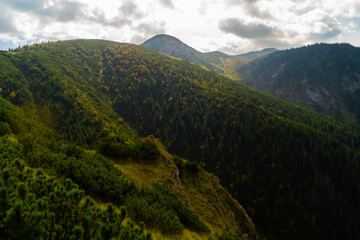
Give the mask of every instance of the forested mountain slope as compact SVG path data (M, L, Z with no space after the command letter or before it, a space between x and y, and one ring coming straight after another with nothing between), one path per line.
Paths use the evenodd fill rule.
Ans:
M264 49L260 51L254 51L242 54L234 55L229 55L218 51L202 53L191 47L187 45L175 37L163 34L159 34L149 39L140 45L146 47L147 47L162 53L194 63L205 67L211 70L228 77L232 78L236 80L241 79L236 69L248 62L253 58L265 56L279 50L272 48Z
M161 143L152 137L142 138L117 115L112 108L108 98L92 84L100 84L101 66L98 53L111 43L103 41L75 41L71 42L52 43L18 49L17 52L1 52L1 94L9 99L12 103L0 97L0 161L2 168L0 175L1 200L0 239L43 238L87 239L91 237L97 239L151 239L151 233L144 232L143 221L147 229L153 231L153 238L174 239L197 239L219 238L223 236L240 237L245 234L252 239L257 239L254 225L244 210L219 183L216 177L206 172L198 165L187 164L186 161L165 152ZM123 175L120 166L129 168L133 165L142 166L163 176L159 178L148 176L149 182L134 181L135 173ZM192 195L194 189L202 188L207 189L209 185L213 187L207 191ZM204 214L205 209L215 209L212 214ZM129 218L140 225L135 227Z
M133 45L91 40L78 40L36 45L9 52L1 52L1 94L15 105L30 101L34 103L41 118L69 140L88 148L93 148L114 159L131 157L151 160L154 153L151 141L137 137L153 134L161 140L170 152L205 165L206 169L215 173L222 183L245 208L264 237L272 239L325 239L358 238L360 234L360 210L358 205L360 194L358 186L359 172L359 129L326 118L312 111L261 93L224 77L183 60L175 59L146 48ZM196 165L177 160L178 170L186 166L191 169L197 169ZM141 181L134 174L133 181ZM129 172L129 168L123 167L123 172ZM138 134L131 129L136 129Z
M219 66L222 62L222 58L230 57L227 54L219 52L202 53L187 45L175 37L163 34L159 34L151 38L144 42L141 46L147 47L156 50L165 54L191 62L205 67L211 70L223 73L223 70Z
M143 134L153 132L162 139L169 150L191 159L204 162L207 169L215 172L229 189L245 206L252 215L256 224L266 232L271 232L275 238L337 238L343 233L345 226L350 227L349 236L358 232L357 227L352 223L357 222L358 211L353 193L356 191L358 172L344 173L351 169L358 169L358 151L348 147L331 136L330 131L339 137L350 137L348 144L357 148L358 136L346 135L342 133L335 134L337 128L331 122L311 112L263 95L210 72L201 69L188 63L167 58L150 51L141 49L129 45L116 47L109 50L107 59L114 64L108 70L110 76L118 75L118 80L108 82L110 89L119 89L114 92L114 107L119 113L124 112L129 113L125 118L128 122L132 122ZM354 214L354 219L348 221L342 214L349 211ZM133 81L132 74L141 74L143 81ZM337 219L338 228L331 228L332 224L330 219ZM303 122L309 122L323 131L307 126ZM121 66L122 72L117 72L116 66ZM353 207L342 203L349 201ZM345 194L345 188L353 189ZM123 57L116 59L116 53ZM350 178L344 180L345 175Z
M282 51L272 48L231 56L219 52L201 53L186 45L176 38L165 35L158 35L144 42L142 45L166 54L186 60L205 67L227 77L264 92L309 108L332 118L348 123L358 124L360 117L359 108L359 91L360 67L359 63L360 49L347 44L319 44Z
M316 44L314 45L278 52L265 57L257 59L249 64L238 67L236 71L245 84L278 97L306 106L312 109L339 120L350 123L359 123L360 115L359 107L360 105L360 49L347 44Z

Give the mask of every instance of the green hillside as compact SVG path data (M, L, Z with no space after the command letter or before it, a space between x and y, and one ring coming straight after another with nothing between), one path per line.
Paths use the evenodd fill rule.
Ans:
M128 163L122 166L130 166L136 163L165 174L170 171L179 171L173 161L173 156L167 153L165 157L162 145L152 137L140 138L111 107L102 88L98 89L101 72L100 55L96 55L110 43L102 41L80 41L53 43L27 47L13 52L1 52L2 61L9 66L3 68L1 82L1 92L10 102L0 97L0 162L3 169L0 176L2 214L0 220L1 239L20 239L24 237L46 239L110 239L114 238L127 239L151 239L151 230L155 239L204 239L221 237L223 233L246 234L253 239L257 238L254 225L244 210L214 178L199 167L199 173L195 172L192 176L204 175L196 184L203 186L211 185L217 190L202 194L189 194L194 187L192 182L183 185L181 181L176 184L177 189L173 189L176 176L160 179L154 179L150 185L133 180L133 175L124 176L118 165L124 161ZM202 215L198 214L216 203L214 199L222 201L221 211L216 214L217 223L211 214ZM15 227L11 226L17 221L23 223ZM63 211L68 211L68 215L62 215ZM144 232L143 222L148 230ZM50 210L41 212L45 208ZM33 229L34 224L39 226Z
M349 169L357 169L358 152L349 148L338 140L358 148L358 132L352 136L352 129L340 124L332 122L314 113L259 93L186 62L174 60L148 50L129 45L113 47L106 53L113 64L109 70L109 76L118 75L118 80L107 82L111 89L119 89L114 92L114 108L118 113L125 112L130 113L124 118L143 134L154 133L161 138L171 152L205 163L206 168L216 174L253 217L258 227L276 238L283 236L294 239L303 238L337 238L345 227L351 225L348 235L357 231L354 218L349 221L340 215L344 212L358 212L353 194L356 189L357 173L343 173ZM142 81L133 81L131 76L141 73ZM333 223L328 219L337 219L338 228L330 228ZM120 74L115 70L115 66L121 66L125 71ZM349 199L352 206L342 204ZM343 175L348 176L352 181L342 179ZM352 188L345 194L344 188ZM118 54L123 58L112 58ZM333 201L325 201L330 196Z
M241 79L241 75L237 71L238 68L244 64L247 63L255 58L265 56L278 51L277 49L271 48L264 49L260 51L254 51L242 54L234 55L230 55L217 51L202 53L191 47L187 45L175 37L163 34L159 34L151 38L144 42L141 46L147 47L170 56L182 59L196 64L207 68L218 73L235 80Z
M246 65L238 66L236 71L245 84L278 97L306 106L323 114L348 123L354 123L358 124L360 117L359 85L360 49L347 44L316 44L314 45L278 52L263 58L260 58Z
M199 169L201 165L219 177L220 181L243 206L253 220L262 237L269 239L347 239L360 237L359 223L360 219L358 178L360 137L359 129L326 118L312 111L261 93L208 70L183 60L172 58L145 47L94 40L77 40L29 46L12 52L0 53L1 76L0 81L1 95L16 105L34 106L39 119L48 127L62 135L44 145L34 132L23 130L21 140L28 151L24 158L33 167L42 167L50 173L70 178L88 194L119 206L126 205L132 219L164 233L184 233L188 230L209 236L228 230L245 232L252 238L256 237L251 222L236 204L224 203L226 195L217 184L215 194L208 185L216 183L211 176ZM169 169L179 169L180 187L160 169L170 159ZM227 223L226 208L243 215L238 218L237 229ZM160 140L170 152L190 160L189 162L178 157L167 157L158 142L147 136L152 134ZM76 146L67 150L68 143L58 142L63 138L82 147L95 150L101 154L81 151ZM97 176L95 169L104 169L99 174L109 175L110 180L98 176L99 184L93 177ZM205 208L214 209L219 224L215 223L213 215L206 213ZM171 224L166 224L170 229L162 229L162 221L172 218ZM159 218L149 217L154 210L160 211ZM196 183L200 179L208 179L208 182ZM178 195L167 191L170 186ZM144 213L143 206L149 206L149 210ZM169 182L164 189L164 177ZM16 128L10 130L18 135ZM212 203L208 208L205 202ZM135 160L127 165L129 159Z
M178 39L174 37L165 34L161 34L153 37L144 42L141 46L147 47L158 51L168 55L188 61L205 67L209 69L217 72L224 73L220 66L223 59L230 57L230 56L224 53L220 52L215 52L203 53L198 51L182 42Z
M166 54L195 63L258 90L309 108L334 119L351 124L357 124L360 118L359 103L359 55L359 49L348 44L320 44L281 51L271 48L232 56L218 52L202 53L186 45L176 38L165 35L158 35L144 42L142 45Z

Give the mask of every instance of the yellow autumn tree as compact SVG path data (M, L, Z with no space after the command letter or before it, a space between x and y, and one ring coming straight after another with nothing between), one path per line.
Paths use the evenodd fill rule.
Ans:
M14 98L16 95L14 91L12 91L10 95L11 98Z

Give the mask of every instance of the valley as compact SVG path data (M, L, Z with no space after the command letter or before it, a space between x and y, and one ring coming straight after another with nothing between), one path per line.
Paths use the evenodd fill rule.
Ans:
M171 57L146 47L101 40L73 40L38 44L0 53L1 125L2 166L11 170L12 177L17 178L16 159L30 169L45 169L39 176L54 176L62 185L71 180L86 196L101 204L111 203L119 214L125 205L128 217L133 223L125 231L125 221L96 220L100 224L124 224L124 232L132 231L143 238L150 238L150 230L154 238L177 239L322 239L356 238L360 236L359 223L360 219L358 202L360 194L358 187L360 132L356 125L349 125L306 108L255 90L224 76L209 70L220 69L219 61L229 74L240 76L255 76L255 66L271 66L261 62L284 52L280 51L254 59L231 60L238 58L221 59L222 53L198 54L195 50L188 52L188 56L196 56L199 61L195 64L181 59L180 55ZM80 234L85 224L65 231ZM279 77L288 65L282 69L273 61ZM347 88L356 89L356 83L346 83ZM59 220L57 229L66 229L65 225ZM2 227L1 231L12 235L11 229ZM94 226L94 234L106 234ZM3 183L7 173L2 170ZM47 195L37 195L38 198L51 196ZM11 152L10 144L17 150ZM9 205L6 210L15 209ZM2 184L3 190L9 186Z

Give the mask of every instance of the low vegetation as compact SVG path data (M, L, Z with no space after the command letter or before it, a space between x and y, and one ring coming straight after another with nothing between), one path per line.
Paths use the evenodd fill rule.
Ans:
M96 153L87 153L84 149L66 141L40 122L34 114L25 114L24 111L30 111L29 107L25 109L12 108L13 112L1 106L2 119L6 121L8 131L1 134L0 140L2 175L2 198L3 214L1 218L4 223L4 234L10 238L20 238L29 234L35 238L57 238L64 235L66 239L85 239L91 238L111 239L115 237L134 236L126 239L151 239L151 234L144 234L144 226L140 229L135 227L132 223L126 225L122 224L127 212L129 217L139 224L144 223L149 227L160 230L164 235L181 234L185 227L195 231L208 233L209 229L189 207L180 201L177 196L172 193L165 186L159 185L153 188L145 188L123 178L121 171L114 167L114 162ZM133 150L136 154L132 156L135 161L156 161L159 155L156 145L148 139L143 139L133 146ZM106 210L100 210L89 197L84 198L84 192L103 202L110 202L120 209L117 214L113 205L109 205ZM13 229L14 221L23 222ZM47 173L57 177L48 177L41 168L45 169ZM69 215L62 214L65 210ZM10 136L16 137L11 141ZM44 208L48 210L41 213Z
M110 204L104 209L99 208L92 198L84 195L84 190L81 190L78 185L73 183L69 178L64 181L60 181L53 177L48 177L41 168L29 168L21 159L23 156L24 146L20 143L9 140L7 135L0 137L0 163L1 167L0 174L0 233L1 239L111 239L115 238L124 239L137 239L148 240L152 239L151 232L145 233L143 223L139 229L132 222L124 223L126 215L125 207L117 208Z

